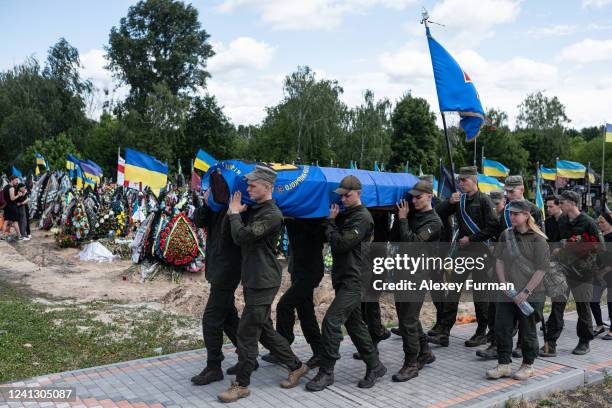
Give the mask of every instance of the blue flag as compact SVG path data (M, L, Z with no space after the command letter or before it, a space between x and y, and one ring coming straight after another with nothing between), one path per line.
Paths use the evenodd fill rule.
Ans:
M19 177L21 179L23 179L23 175L19 169L18 169L14 166L12 166L11 173L12 171L12 175Z
M426 31L433 68L440 111L443 112L458 112L460 116L460 126L466 134L468 142L472 140L477 136L484 121L484 111L475 87L471 79L468 75L445 49L431 36L429 28L427 26Z

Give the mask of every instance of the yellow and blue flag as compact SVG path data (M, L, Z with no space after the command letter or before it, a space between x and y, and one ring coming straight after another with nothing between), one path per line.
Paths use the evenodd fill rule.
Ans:
M66 169L69 170L70 178L74 178L76 175L76 171L80 160L71 154L68 154L67 157L66 165Z
M609 142L612 143L612 124L610 124L606 123L605 134L605 142Z
M47 163L44 157L40 153L36 153L36 166L44 166L46 170L47 169L49 168Z
M511 170L501 163L493 160L487 159L483 159L483 171L484 175L488 176L499 177L508 177Z
M545 180L551 181L555 181L556 179L556 169L554 168L546 168L542 166L540 166L540 168L541 178Z
M578 179L585 178L586 172L586 167L580 163L566 160L557 160L557 176L562 177L573 179Z
M209 154L200 148L199 151L195 159L193 167L202 171L206 172L210 167L214 166L218 161Z
M133 149L125 148L125 178L133 183L141 183L145 186L149 186L154 192L158 193L161 189L166 187L168 170L168 165L151 156Z
M467 141L470 141L477 137L484 122L485 114L477 91L472 80L469 76L459 65L455 60L431 35L429 27L426 27L426 33L432 62L440 112L457 112L460 116L460 126L466 134Z
M482 174L478 174L478 186L480 190L485 193L488 193L495 190L499 190L504 188L504 184L503 184L493 177L484 175Z
M97 168L93 165L87 161L80 161L79 165L81 173L83 179L83 183L85 186L89 185L93 187L94 184L100 184L101 180L101 174Z

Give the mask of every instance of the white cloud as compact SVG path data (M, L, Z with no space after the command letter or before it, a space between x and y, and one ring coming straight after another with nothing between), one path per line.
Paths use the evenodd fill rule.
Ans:
M606 61L612 60L612 39L608 40L600 40L586 39L571 45L562 50L559 55L559 60L568 61L583 64Z
M582 0L582 7L585 8L601 8L606 6L612 4L612 0Z
M80 56L82 68L81 69L80 74L83 79L88 79L98 86L106 87L110 87L113 81L111 74L105 67L108 62L104 56L104 51L100 49L91 49Z
M514 21L518 16L520 12L520 1L512 0L444 0L433 7L431 14L431 19L442 23L451 28L468 29L472 30L476 29L486 31L496 25Z
M576 25L572 25L560 24L558 25L549 26L545 27L537 27L529 30L528 34L538 37L554 37L570 35L576 33L580 28Z
M218 6L218 10L225 13L232 12L238 9L249 8L254 10L259 14L262 21L277 30L326 29L331 29L340 25L347 14L356 13L363 13L369 8L379 6L401 11L416 0L290 0L225 0Z
M405 48L393 53L385 52L380 55L379 61L384 72L393 78L400 80L404 80L428 78L432 76L431 60L428 52L410 48Z
M213 76L239 70L250 69L262 70L268 67L274 55L274 48L266 43L249 37L239 37L231 42L227 47L221 43L213 44L213 48L216 53L208 62L208 68Z

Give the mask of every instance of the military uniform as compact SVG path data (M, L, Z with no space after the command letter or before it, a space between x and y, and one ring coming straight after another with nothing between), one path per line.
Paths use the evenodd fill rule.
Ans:
M292 371L297 369L302 365L297 356L293 353L287 340L275 331L270 316L272 303L281 283L281 268L277 260L275 251L277 242L282 226L282 214L273 199L255 204L246 211L244 223L240 214L229 214L232 237L235 243L241 247L242 255L241 282L244 288L245 307L239 322L237 335L238 343L238 362L236 382L243 387L250 385L250 377L256 363L259 341Z
M572 262L572 272L567 277L568 285L576 301L576 307L578 315L578 319L576 328L579 339L579 345L585 345L588 353L588 343L593 339L591 310L589 304L592 298L594 264L589 266L580 262ZM598 238L599 242L603 242L603 238L595 220L584 213L580 213L575 219L570 220L567 214L562 214L558 221L561 240L568 239L575 235L579 236L584 233ZM555 314L547 321L546 341L554 346L562 331L563 325L559 323L562 319L566 303L565 301L555 310ZM562 200L571 200L578 203L580 198L576 192L567 191L562 194ZM566 249L562 248L556 258L564 264L568 259ZM594 259L593 255L588 256Z
M289 250L288 269L291 276L291 285L279 300L276 311L276 329L278 333L287 339L289 343L293 343L295 337L293 332L296 311L304 335L313 352L313 356L319 356L321 348L321 333L316 317L313 300L313 292L322 280L324 273L324 263L322 254L325 237L325 225L322 221L317 219L313 220L287 219L285 220L289 241Z
M379 302L361 302L362 316L367 326L373 342L376 346L381 341L390 337L390 331L383 325L382 320L380 306ZM372 215L374 222L373 242L380 242L378 243L388 242L390 233L389 228L389 213L385 212L380 212ZM355 357L360 357L356 352Z
M240 281L240 274L241 254L240 249L233 241L230 231L229 219L225 211L221 212L214 212L205 204L196 210L194 217L195 225L199 228L205 227L207 232L207 239L205 267L205 276L210 285L210 290L202 320L203 337L205 346L207 350L207 370L192 379L194 383L203 385L223 378L220 368L224 358L222 350L224 332L233 344L237 346L237 332L239 319L237 310L235 306L235 291ZM206 371L211 369L218 369L218 374L205 378Z
M322 325L322 347L319 372L305 387L310 391L320 391L333 383L333 372L336 361L340 359L339 348L343 339L342 326L343 324L362 358L367 366L366 377L358 383L361 388L368 388L374 385L376 379L386 373L386 369L379 360L378 353L361 314L361 301L363 286L362 270L367 259L367 248L361 244L372 241L374 224L371 214L363 205L356 205L339 214L335 219L329 218L327 222L326 236L332 252L333 263L331 275L335 296L326 313ZM346 176L335 193L341 194L361 190L361 183L355 176Z
M517 320L520 330L523 364L532 365L538 354L538 344L536 323L541 320L545 295L544 286L541 282L530 294L526 301L534 308L534 312L529 316L525 316L514 302L505 295L500 293L501 298L496 305L495 329L498 359L499 364L510 364L513 344L512 336ZM508 230L501 233L500 240L495 249L495 258L503 261L506 281L514 284L516 292L522 292L537 270L548 272L550 265L550 252L545 238L530 230L524 233L514 230ZM516 266L516 254L510 250L508 241L512 233L524 262L531 268L520 268ZM510 203L510 211L528 211L534 206L525 200L515 200Z
M468 236L470 242L467 246L458 248L457 256L479 257L490 252L485 242L492 239L497 235L499 228L496 211L492 202L487 194L477 191L470 196L466 196L465 210L468 215L480 229L478 233L473 233L461 215L459 203L442 202L438 207L438 213L442 219L456 213L459 230L458 240ZM436 322L440 325L440 333L448 336L456 320L460 295L457 291L449 291L446 301L442 304L443 310L440 314L440 321ZM478 324L475 336L485 336L488 323L488 300L486 295L477 290L474 294L474 301L476 316ZM490 265L481 271L475 270L472 277L475 282L487 282L486 275ZM472 176L477 174L475 167L468 167L460 169L460 176ZM466 282L469 273L458 274L453 272L451 280L455 282ZM490 262L490 256L486 258Z
M402 337L405 359L403 369L392 378L396 381L404 381L418 375L417 361L421 359L421 366L435 359L429 348L428 342L419 319L426 291L416 291L417 298L410 301L396 301L395 305L398 314L399 328ZM427 242L436 242L440 239L442 227L442 221L433 209L428 211L410 212L408 218L399 218L400 242L420 243ZM433 192L431 183L420 181L410 193L416 195ZM428 279L427 274L422 271L416 271L415 277L417 282L421 279Z

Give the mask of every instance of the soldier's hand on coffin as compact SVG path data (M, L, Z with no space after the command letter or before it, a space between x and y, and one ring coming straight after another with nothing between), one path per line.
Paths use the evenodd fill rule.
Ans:
M408 215L409 211L409 206L408 202L404 199L401 199L400 204L397 205L398 211L398 215L400 219L406 219Z
M229 207L228 213L231 214L238 214L242 212L246 211L247 207L245 204L241 204L241 191L240 193L239 191L234 193L230 202Z
M209 191L211 190L206 190L203 194L203 201L207 204L205 205L209 206L209 200L208 202L209 195Z
M335 219L339 213L339 205L335 204L332 204L330 208L330 213L328 217L330 219Z
M459 192L455 192L454 194L453 192L449 200L449 201L451 204L455 204L459 202L460 200L460 194Z
M465 236L467 237L462 237L458 242L461 247L465 247L466 246L470 243L469 238L469 237Z

